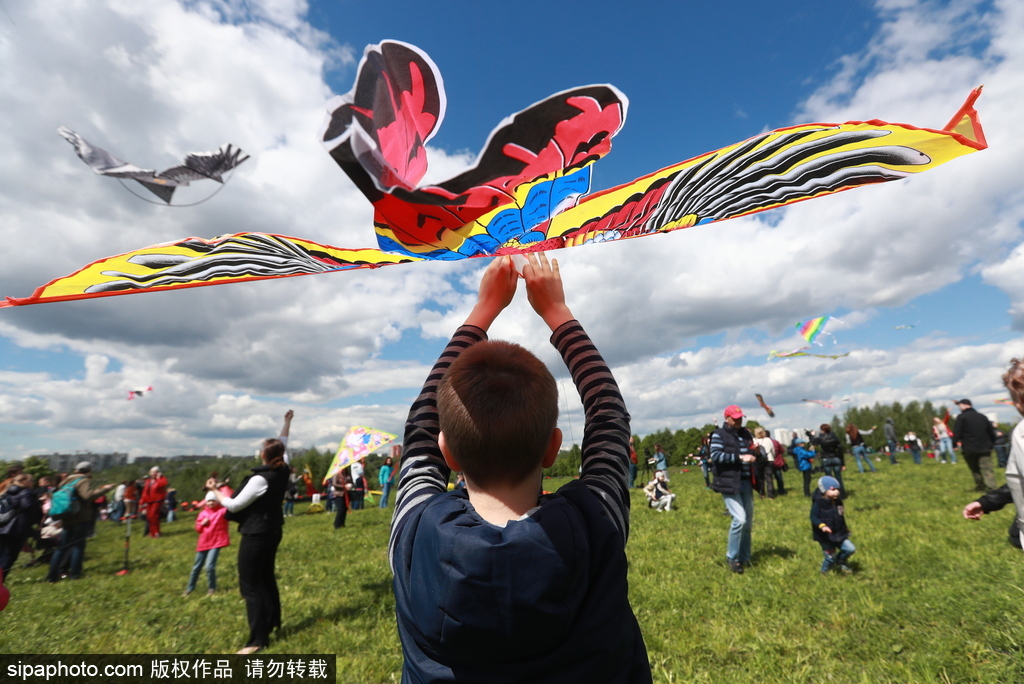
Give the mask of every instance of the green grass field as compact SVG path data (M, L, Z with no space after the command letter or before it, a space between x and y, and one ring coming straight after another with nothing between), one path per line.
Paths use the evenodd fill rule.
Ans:
M728 520L719 495L705 490L698 468L671 474L678 507L668 514L648 510L635 489L629 554L631 599L647 644L656 682L1024 682L1024 556L1005 541L1012 508L969 523L959 513L975 495L966 465L914 464L905 455L899 467L881 463L878 475L847 471L847 515L858 550L851 563L856 574L819 576L820 552L809 531L809 503L800 492L799 473L788 471L789 496L756 502L753 567L735 576L723 564ZM0 653L119 653L210 654L235 652L247 635L243 603L238 593L234 544L219 561L219 592L206 598L205 576L192 596L182 597L194 554L193 514L186 514L158 539L132 538L132 573L118 578L123 552L123 527L100 522L97 538L89 542L84 578L52 585L44 583L45 568L17 569L10 578L11 603L0 617ZM277 562L285 625L270 653L337 653L340 682L398 682L402 662L386 555L390 511L370 509L349 514L347 528L334 532L330 514L289 517ZM548 490L562 483L548 479Z

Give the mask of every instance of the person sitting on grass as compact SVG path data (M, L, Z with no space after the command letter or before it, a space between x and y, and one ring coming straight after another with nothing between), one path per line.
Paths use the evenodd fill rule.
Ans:
M844 505L841 497L840 484L836 478L829 476L819 478L817 489L813 495L810 515L813 537L820 544L824 557L820 571L824 576L835 567L848 575L852 570L846 563L847 559L855 553L856 549L849 539L850 533L846 523Z
M566 305L557 263L540 254L531 254L523 270L529 302L553 333L550 340L562 356L582 397L585 415L581 476L551 494L541 495L542 470L554 463L563 440L558 427L558 387L551 373L535 355L517 344L487 340L487 328L514 297L518 278L510 257L496 257L483 275L476 305L443 351L412 407L405 427L404 452L389 547L405 682L652 682L651 670L641 632L629 603L625 546L629 529L628 463L629 417L617 385L603 358ZM451 469L465 473L466 489L446 492Z
M644 487L644 491L648 499L649 506L655 510L666 511L670 511L672 503L676 495L670 491L664 471L656 471L655 478Z

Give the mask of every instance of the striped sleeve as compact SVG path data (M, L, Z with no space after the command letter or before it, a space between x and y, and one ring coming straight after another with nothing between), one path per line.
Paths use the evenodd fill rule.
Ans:
M474 326L464 325L457 330L430 372L420 394L412 406L406 423L396 502L393 514L388 553L389 561L393 572L395 548L414 510L435 495L446 491L450 470L445 463L438 445L439 425L437 407L437 388L446 371L454 360L467 348L486 339L486 332Z
M572 320L565 323L553 332L551 341L562 356L582 400L585 412L585 428L582 449L582 471L581 480L601 501L610 518L621 532L624 544L628 537L630 504L628 488L630 418L615 379L603 358L577 320Z
M710 459L713 463L722 464L733 464L739 462L739 454L730 449L727 449L723 439L721 430L715 430L712 434L710 442Z

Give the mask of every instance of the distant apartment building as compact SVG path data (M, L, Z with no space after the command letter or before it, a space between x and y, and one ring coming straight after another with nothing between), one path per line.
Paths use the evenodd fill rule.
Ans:
M128 454L123 453L96 454L89 452L70 454L54 454L41 456L48 464L51 469L58 472L73 472L79 462L89 461L96 472L106 469L126 465L128 461Z

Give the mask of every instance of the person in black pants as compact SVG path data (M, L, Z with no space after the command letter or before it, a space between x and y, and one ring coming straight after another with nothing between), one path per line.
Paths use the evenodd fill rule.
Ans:
M334 529L338 529L345 526L349 504L349 492L353 486L349 470L346 468L337 472L332 479L330 487L333 489L335 512Z
M261 451L262 465L252 470L252 474L244 479L234 497L228 497L217 489L217 483L213 477L207 481L206 488L215 493L220 503L228 509L228 519L239 523L240 542L238 557L239 585L241 594L245 600L250 631L246 644L237 654L253 654L268 646L270 631L281 626L281 603L274 573L277 548L281 540L284 521L282 504L288 485L289 466L286 461L286 442L293 411L288 411L285 416L285 425L280 438L265 440Z

